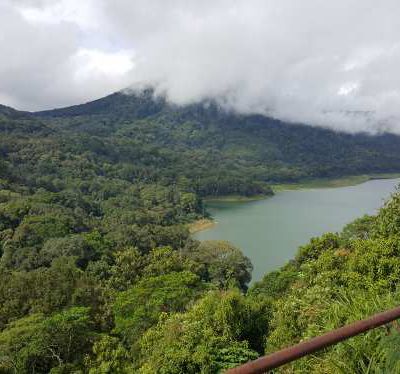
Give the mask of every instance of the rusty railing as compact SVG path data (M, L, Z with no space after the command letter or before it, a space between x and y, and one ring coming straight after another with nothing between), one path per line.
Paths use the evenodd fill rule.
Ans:
M399 307L374 315L367 319L352 323L314 338L305 341L291 347L286 348L271 354L249 362L241 366L229 370L224 373L229 374L259 374L264 373L300 358L318 351L338 343L352 337L377 327L382 326L400 318L400 307Z

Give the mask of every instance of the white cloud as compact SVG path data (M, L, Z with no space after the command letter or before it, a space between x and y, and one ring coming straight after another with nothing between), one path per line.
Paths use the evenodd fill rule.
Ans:
M101 35L98 40L90 35L97 30L96 21L89 18L97 15L97 11L89 12L91 1L87 1L82 8L76 0L51 1L0 1L0 96L2 103L28 110L35 110L75 104L102 96L126 86L131 79L127 72L133 67L132 52L115 48L111 50Z
M400 133L400 25L398 18L400 3L396 0L337 0L333 2L318 0L112 0L0 0L4 2L0 16L1 27L0 32L0 95L25 108L36 109L85 101L130 85L136 87L144 83L153 84L173 102L184 104L207 98L214 98L239 111L264 113L281 119L349 131L378 131L387 130ZM6 14L11 14L17 27L12 25Z
M33 23L59 24L61 22L69 22L77 24L83 28L94 28L99 26L99 19L100 13L96 12L95 0L55 0L53 1L43 1L35 2L33 1L23 2L16 6L16 8L26 21Z
M75 74L77 79L86 78L90 78L91 75L96 74L102 74L106 76L120 76L126 74L134 67L133 56L125 51L113 53L109 53L99 50L94 49L80 48L74 57L76 59L75 63L77 66Z
M357 82L347 82L340 87L337 93L340 96L347 96L353 93L358 89L359 85Z

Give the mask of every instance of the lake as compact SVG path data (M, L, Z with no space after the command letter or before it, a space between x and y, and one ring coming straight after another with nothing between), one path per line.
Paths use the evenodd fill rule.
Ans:
M307 243L311 237L319 236L325 232L338 232L348 223L365 214L374 214L400 183L400 179L373 180L354 186L331 188L310 189L278 192L274 196L264 200L249 202L208 202L207 208L217 223L214 227L194 234L195 238L201 240L228 240L240 248L246 256L250 258L254 266L253 275L253 281L260 280L265 273L276 269L283 265L295 255L299 246Z

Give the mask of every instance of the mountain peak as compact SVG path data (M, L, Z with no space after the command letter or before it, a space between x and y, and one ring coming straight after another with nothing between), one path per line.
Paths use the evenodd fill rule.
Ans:
M165 107L166 103L164 98L154 97L152 89L146 89L138 92L128 91L119 91L99 99L82 104L61 108L36 112L35 113L36 116L45 117L73 117L78 116L101 115L112 114L113 116L117 115L120 117L135 118L143 118L159 112Z

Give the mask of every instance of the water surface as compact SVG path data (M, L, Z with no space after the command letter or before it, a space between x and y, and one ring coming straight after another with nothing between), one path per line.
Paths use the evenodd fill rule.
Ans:
M349 222L365 214L374 214L399 183L400 179L385 179L381 180L373 180L354 186L334 188L325 188L279 192L274 196L265 200L250 202L208 202L208 210L218 223L212 228L198 233L194 236L200 240L227 240L238 246L251 260L254 266L253 275L253 281L260 280L265 273L278 268L284 264L295 255L299 246L307 243L311 237L318 236L328 231L335 232L339 231Z

